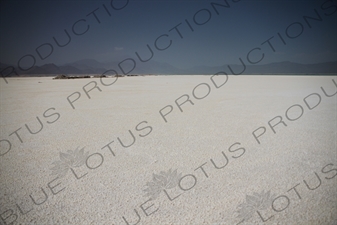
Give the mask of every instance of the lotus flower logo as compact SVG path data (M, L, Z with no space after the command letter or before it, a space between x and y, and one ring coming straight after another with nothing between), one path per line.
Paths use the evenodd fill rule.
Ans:
M60 152L59 156L60 160L53 162L54 167L51 168L52 172L51 176L52 175L55 175L59 177L64 177L71 168L83 166L88 156L89 152L84 153L84 148L80 149L78 147L75 151L69 150L65 153Z
M264 210L271 206L274 195L271 196L270 191L267 192L263 191L259 194L260 193L253 193L253 195L246 195L246 202L242 203L237 207L239 208L237 212L239 213L238 218L240 218L244 220L247 220L251 218L256 211L260 210Z
M146 186L148 187L144 190L143 191L147 194L144 196L148 197L149 196L152 200L157 198L164 189L171 189L177 186L178 183L181 177L181 173L179 174L178 175L177 170L172 171L171 168L168 172L162 171L158 174L153 174L153 178L151 182L147 182Z

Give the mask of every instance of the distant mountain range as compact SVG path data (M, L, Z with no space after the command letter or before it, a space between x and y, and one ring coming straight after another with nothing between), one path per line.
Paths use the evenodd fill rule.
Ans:
M92 59L84 59L58 66L52 63L47 64L40 66L35 66L29 70L20 73L19 76L42 76L40 75L52 76L62 74L70 75L71 74L97 74L99 75L110 69L115 69L121 76L123 74L118 66L119 61L115 61L107 63L102 63ZM247 65L245 71L241 74L297 74L301 75L310 74L337 74L337 61L331 62L311 64L302 64L287 61L283 62L273 63L261 65ZM179 75L183 74L202 75L211 75L221 71L231 74L229 67L231 68L234 73L241 73L244 69L242 65L205 66L198 66L187 69L179 69L167 63L156 62L151 60L151 61L142 63L137 61L135 67L129 74L144 74L167 75ZM126 61L121 65L125 71L128 72L134 67L134 62ZM0 64L0 68L1 70L10 65ZM18 68L16 71L20 71Z

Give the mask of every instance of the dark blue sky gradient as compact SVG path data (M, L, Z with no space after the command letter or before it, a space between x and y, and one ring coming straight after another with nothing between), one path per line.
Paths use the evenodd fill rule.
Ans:
M21 66L33 64L33 57L24 55L31 54L36 60L36 66L48 63L62 64L88 58L97 60L101 62L120 61L129 57L139 61L135 53L137 52L145 58L151 55L146 44L151 46L154 53L152 60L168 63L179 68L184 68L203 65L212 66L218 66L226 64L239 64L239 56L245 60L248 52L254 48L262 48L251 55L252 59L258 59L263 52L266 57L259 63L264 64L273 62L288 61L303 63L317 63L337 60L337 4L335 0L300 1L296 0L287 1L283 0L243 0L235 2L231 0L227 1L231 8L217 7L219 16L212 7L211 3L226 4L224 0L150 0L76 1L29 0L31 1L2 0L1 5L1 45L0 62L17 66L22 56ZM35 49L46 42L54 47L51 55L44 60L40 59ZM164 46L172 39L172 44L167 50L159 51L153 46L156 38L164 34L169 35L160 39L158 45ZM53 38L54 37L64 44L68 39L63 29L68 31L71 37L70 43L64 47L58 47ZM286 36L286 27L295 22L299 22L288 29L289 35L295 35L302 29L299 24L303 25L303 33L297 37L292 39ZM89 29L84 35L75 35L72 31L72 27L75 22L82 19L86 21L81 21L76 25L77 32L83 32L89 24ZM321 17L322 21L310 20L311 29L302 16L317 17L315 8ZM51 52L50 46L40 47L40 53L45 56ZM272 42L276 52L272 51L268 44L260 45L273 36ZM197 22L203 22L210 18L208 22L203 25L198 25L193 22L194 15ZM287 44L283 44L276 33L280 32ZM178 28L183 38L173 28L181 23ZM189 21L194 31L189 28L185 20ZM113 9L111 3L116 9L125 6L121 11ZM104 10L104 3L111 16ZM94 17L93 10L100 22Z

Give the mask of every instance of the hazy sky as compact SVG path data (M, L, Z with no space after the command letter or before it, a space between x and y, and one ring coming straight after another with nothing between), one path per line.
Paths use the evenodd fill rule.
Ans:
M88 58L97 60L101 62L120 61L129 57L139 61L135 51L145 60L152 56L147 46L148 44L155 54L151 60L168 63L179 68L203 65L216 66L228 64L239 64L239 57L246 61L248 51L258 47L249 56L252 61L257 61L263 53L264 57L260 64L264 64L272 62L289 61L303 63L311 63L331 61L337 60L337 4L335 0L307 0L303 1L295 0L226 0L115 0L111 1L65 0L24 0L20 1L12 0L1 0L1 52L0 62L22 66L37 65L48 63L62 64ZM304 16L309 16L317 19L321 16L321 21L310 19L305 20ZM282 42L278 34L279 32L286 44ZM66 33L65 28L71 38L70 42ZM60 48L53 38L59 42Z

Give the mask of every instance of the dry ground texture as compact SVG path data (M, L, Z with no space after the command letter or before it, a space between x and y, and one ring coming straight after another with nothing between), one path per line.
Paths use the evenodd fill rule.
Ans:
M115 78L104 78L105 87L98 78L71 80L53 80L49 78L8 78L8 85L1 79L0 197L0 215L2 224L87 224L212 224L297 224L325 224L332 225L337 223L337 158L336 153L337 119L337 77L333 76L191 76L158 76L122 77L112 84Z

